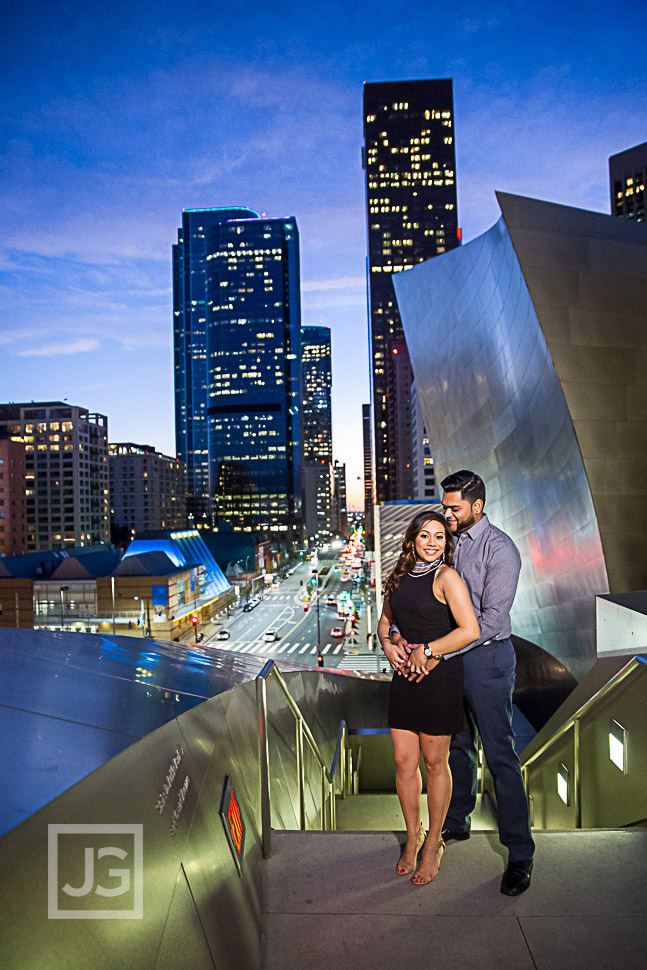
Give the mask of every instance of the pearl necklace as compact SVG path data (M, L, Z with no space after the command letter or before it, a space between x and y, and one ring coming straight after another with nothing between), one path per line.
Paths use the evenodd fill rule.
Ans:
M421 562L417 562L413 569L408 574L414 578L426 575L438 568L444 561L444 553L436 560L429 563Z

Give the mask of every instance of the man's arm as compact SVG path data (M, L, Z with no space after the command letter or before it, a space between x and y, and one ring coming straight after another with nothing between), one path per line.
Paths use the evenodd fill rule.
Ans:
M475 646L491 639L500 639L502 632L507 631L510 612L516 592L521 566L520 555L514 543L499 540L492 543L488 550L486 568L480 601L474 606L481 634Z

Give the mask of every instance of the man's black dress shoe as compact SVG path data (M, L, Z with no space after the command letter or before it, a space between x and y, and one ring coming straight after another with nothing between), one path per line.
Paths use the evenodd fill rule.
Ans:
M500 889L501 893L510 896L517 896L524 892L530 885L533 860L529 860L510 861L503 876Z
M470 831L457 831L447 828L443 828L441 835L442 839L446 842L451 840L456 841L464 841L470 839Z

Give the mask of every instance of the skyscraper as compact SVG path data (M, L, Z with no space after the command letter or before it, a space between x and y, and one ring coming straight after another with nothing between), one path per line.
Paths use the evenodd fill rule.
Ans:
M641 144L609 157L609 166L611 205L611 214L617 216L633 219L640 222L645 221L645 185L647 178L647 141Z
M456 247L460 241L457 213L452 79L442 79L364 84L364 138L363 163L366 173L366 196L368 231L371 367L372 390L375 500L379 502L413 497L410 384L413 377L391 278L393 274Z
M331 387L332 383L331 358L331 335L330 328L318 326L301 327L301 372L302 394L301 420L304 490L304 513L305 533L307 538L329 538L332 530L331 507L330 468L332 461Z
M185 211L179 244L174 248L176 391L176 429L178 456L187 463L189 495L197 525L230 522L236 528L281 533L290 541L299 538L301 510L301 473L299 411L299 377L300 313L298 232L295 219L263 219L251 210L211 209Z
M348 537L350 533L348 522L346 488L346 465L335 460L331 467L332 477L333 528L341 535Z
M107 447L107 417L60 401L0 404L0 431L25 442L26 507L28 552L109 542L109 481Z
M364 506L365 518L364 527L366 535L366 550L374 549L373 540L374 527L373 520L373 506L374 502L373 491L372 450L371 442L372 432L370 404L362 404L363 455L364 491Z
M206 273L208 251L207 235L210 229L230 219L258 216L253 210L243 207L186 209L182 213L182 226L178 231L178 243L173 246L173 293L176 454L186 465L188 509L198 525L205 525L211 508L209 484L208 431L207 325Z
M426 430L418 396L415 391L415 382L412 386L411 401L412 425L413 491L413 499L439 502L439 497L429 439Z

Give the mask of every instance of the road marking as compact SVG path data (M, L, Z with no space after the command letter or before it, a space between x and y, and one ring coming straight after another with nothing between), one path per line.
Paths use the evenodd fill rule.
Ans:
M289 643L285 643L278 649L278 653L283 653L289 645Z
M307 651L311 644L307 643L299 650L299 654L302 654Z
M299 643L298 642L288 650L288 653L292 653L293 652L299 647Z
M332 645L332 644L329 643L323 648L322 653L324 655L329 651Z
M337 647L333 650L333 654L338 654L342 648L342 644L341 643L336 646Z

